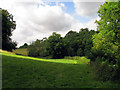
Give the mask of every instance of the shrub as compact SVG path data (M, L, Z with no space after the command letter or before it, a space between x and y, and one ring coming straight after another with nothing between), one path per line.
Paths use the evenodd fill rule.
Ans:
M113 65L111 64L110 66L109 62L104 61L100 62L99 59L101 58L96 58L98 59L94 62L91 62L91 65L94 72L95 78L99 79L103 81L106 81L111 80L112 81L118 79L117 76L118 75L117 70L117 65Z

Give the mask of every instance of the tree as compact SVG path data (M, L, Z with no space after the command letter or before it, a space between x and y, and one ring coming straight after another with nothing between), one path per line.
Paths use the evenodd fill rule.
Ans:
M66 56L75 56L77 52L78 47L77 40L76 42L77 38L76 40L78 33L76 31L72 31L72 30L68 32L65 36L63 40L65 44L66 52Z
M89 52L90 52L92 45L93 47L92 39L92 35L96 34L95 33L95 31L94 30L90 30L90 32L88 28L81 28L78 34L77 32L70 30L72 31L70 31L65 35L64 39L63 39L65 44L66 50L66 56L84 56L89 57L90 56Z
M13 48L16 47L17 42L16 45L13 41L12 43L12 39L10 37L12 36L12 32L15 30L16 26L16 24L14 20L13 19L12 13L11 15L7 10L1 9L3 10L0 10L1 13L2 11L2 49L5 50L12 51Z
M29 45L28 48L28 53L29 51L28 55L30 56L37 57L41 57L42 58L48 56L48 53L46 49L47 43L47 38L43 38L42 40L38 40L38 38L35 42L31 42L33 43Z
M54 32L53 33L48 39L47 42L47 50L49 53L49 55L52 55L52 58L63 58L65 54L65 49L63 39L60 34L58 34Z
M107 75L104 73L105 75L101 74L104 76L110 76L107 78L110 79L116 76L112 74L115 73L113 72L118 73L120 66L120 29L119 25L120 15L120 3L116 2L105 2L102 6L101 4L100 10L99 8L98 14L101 19L98 21L95 22L98 24L98 29L99 33L95 34L93 37L93 43L92 52L93 54L91 59L94 61L98 60L99 57L100 64L104 61L106 62L108 66L112 71L108 73L110 74L108 75ZM103 71L102 69L101 72ZM105 77L104 79L106 79Z
M17 47L17 42L16 41L12 41L11 46L12 49L16 49L17 48L16 45Z
M81 28L80 31L83 31L88 32L89 31L88 28Z
M105 49L105 52L108 52L105 54L109 55L111 52L112 57L116 56L116 55L119 51L120 44L119 39L120 41L120 28L118 27L119 25L118 21L120 20L120 7L119 9L120 3L116 2L110 3L112 2L107 2L102 6L101 7L99 11L98 10L99 15L101 18L101 20L95 22L99 23L98 24L98 31L100 32L93 37L94 39L94 45L96 49L102 46L105 47L102 49ZM119 54L120 56L120 53Z
M23 43L25 44L19 47L20 48L27 48L28 46L28 44L27 43Z

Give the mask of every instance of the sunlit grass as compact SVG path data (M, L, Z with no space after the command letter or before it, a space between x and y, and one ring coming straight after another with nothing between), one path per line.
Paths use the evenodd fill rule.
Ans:
M13 52L11 52L3 50L0 49L0 53L12 54L16 54Z
M15 55L15 53L18 53L19 52L19 54L22 54L23 52L25 52L24 54L25 55L25 54L27 50L26 49L16 49L16 50L13 50L13 52L8 52L8 51L0 50L0 54L2 54L2 55L11 56L11 57L24 58L24 59L32 59L32 60L45 61L45 62L55 62L55 63L67 63L67 64L89 64L90 60L84 57L79 57L79 58L78 57L73 57L74 58L74 60L71 60L71 59L41 59L41 58L34 58L35 57L21 56L21 55ZM19 51L20 51L20 52ZM27 54L26 54L27 55Z
M0 54L13 57L21 58L25 59L29 59L41 61L49 62L60 63L73 64L86 64L84 63L88 64L90 61L91 60L84 58L84 60L82 56L81 59L82 60L76 60L62 59L43 59L31 57L26 56L22 56L13 54L1 53Z
M3 88L107 88L118 87L117 84L113 84L109 82L104 82L98 81L93 78L93 75L92 70L90 66L84 63L75 64L77 63L77 60L59 59L41 59L30 57L11 54L2 53L2 82Z
M20 48L22 49L18 49L12 50L14 53L19 54L26 56L28 55L28 51L27 48Z

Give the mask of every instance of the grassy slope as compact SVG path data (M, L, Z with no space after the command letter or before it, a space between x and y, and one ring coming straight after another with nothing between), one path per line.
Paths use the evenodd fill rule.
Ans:
M3 73L3 88L41 88L53 88L57 87L64 88L100 88L104 87L105 88L110 88L117 87L117 84L113 84L109 82L104 82L98 81L93 78L93 75L90 66L86 64L83 62L75 63L78 61L76 60L67 60L63 59L59 60L50 60L40 59L28 57L15 55L9 54L3 54L2 57L2 61L3 69L2 67Z
M28 51L27 48L20 48L22 49L18 49L12 50L14 53L19 54L26 56L28 55Z

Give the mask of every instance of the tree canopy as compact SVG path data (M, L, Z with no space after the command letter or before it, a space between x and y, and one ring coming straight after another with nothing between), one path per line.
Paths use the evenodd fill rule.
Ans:
M120 66L120 23L119 25L120 19L120 3L118 2L105 2L102 6L101 4L100 10L99 8L98 14L101 19L98 21L95 22L98 24L98 28L97 28L99 32L100 33L95 34L93 37L93 45L92 50L91 50L93 54L91 56L91 60L93 61L97 61L101 62L100 64L102 65L103 61L104 62L108 72L104 72L103 67L105 70L105 67L104 66L101 66L101 72L102 74L100 76L105 78L102 79L106 80L116 78L118 79L119 74L118 76L119 71L118 73Z
M6 10L2 9L3 10L0 10L1 13L2 11L2 49L5 50L12 51L13 48L14 50L17 45L17 43L12 41L11 36L12 36L12 32L14 31L16 27L16 23L13 19L13 15L11 14Z
M84 56L88 57L92 54L90 52L92 45L93 47L92 39L92 35L93 35L97 32L93 30L90 30L89 32L88 28L84 28L84 29L82 28L79 33L75 31L72 31L72 30L68 32L65 36L66 37L61 37L61 35L54 32L53 33L52 35L47 38L44 39L44 38L41 40L37 40L30 45L28 46L29 56L41 57L45 57L50 56L52 58L64 58L64 56Z
M25 44L19 47L20 48L27 48L28 46L28 44L27 43L23 43Z

